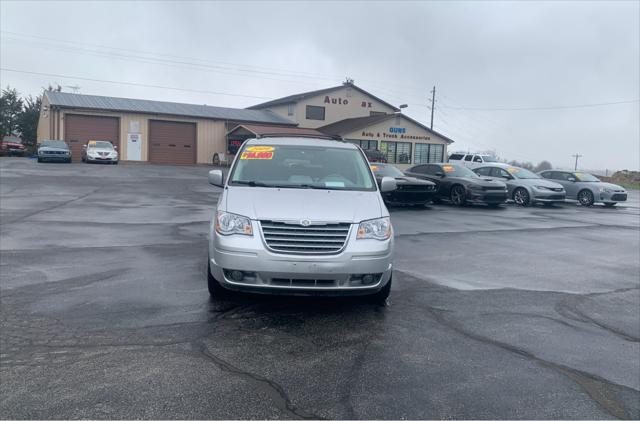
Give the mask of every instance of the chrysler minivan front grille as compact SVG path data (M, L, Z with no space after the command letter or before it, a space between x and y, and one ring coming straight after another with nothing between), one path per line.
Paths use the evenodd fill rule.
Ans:
M339 252L343 249L348 237L351 225L350 223L338 223L316 224L305 226L299 224L268 220L264 220L260 222L263 236L267 246L271 251L279 253L296 254L334 254Z

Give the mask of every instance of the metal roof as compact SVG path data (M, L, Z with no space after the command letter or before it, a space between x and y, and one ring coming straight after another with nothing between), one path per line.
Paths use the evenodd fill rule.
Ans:
M244 129L254 134L258 137L277 136L289 136L294 137L299 136L306 137L327 138L331 137L314 129L286 126L282 126L246 124L240 124L227 133L230 134L240 129Z
M292 103L296 103L302 100L335 91L346 87L350 87L357 90L366 95L373 98L396 111L400 109L394 106L359 87L351 83L345 83L341 85L314 91L296 94L284 97L259 104L246 108L249 109L261 109L272 106L281 105Z
M229 108L204 105L177 103L158 101L124 98L89 95L52 91L45 92L51 106L70 108L77 108L152 114L157 114L221 120L242 121L250 122L279 124L295 126L297 123L270 111Z

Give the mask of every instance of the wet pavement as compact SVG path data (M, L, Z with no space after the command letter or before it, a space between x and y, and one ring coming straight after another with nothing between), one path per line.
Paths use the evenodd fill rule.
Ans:
M356 299L290 298L231 294L222 301L209 301L205 280L207 223L220 190L206 184L207 167L131 165L36 164L32 159L0 159L0 418L463 418L640 418L640 206L638 192L631 192L630 202L613 209L566 204L558 207L504 208L433 206L426 209L393 209L392 215L397 241L393 290L387 307Z

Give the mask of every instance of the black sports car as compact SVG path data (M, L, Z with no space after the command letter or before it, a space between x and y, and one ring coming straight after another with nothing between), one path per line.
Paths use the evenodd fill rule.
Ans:
M418 178L435 182L438 186L435 200L450 200L454 205L462 206L466 203L484 203L490 206L497 206L505 202L507 198L507 187L504 182L482 178L469 169L455 164L442 163L440 164L426 164L414 166L405 172L407 175Z
M431 202L436 191L436 184L432 182L405 175L398 169L392 165L383 163L372 163L371 166L379 186L383 177L390 177L396 179L397 188L392 191L382 193L383 200L388 205L424 205Z

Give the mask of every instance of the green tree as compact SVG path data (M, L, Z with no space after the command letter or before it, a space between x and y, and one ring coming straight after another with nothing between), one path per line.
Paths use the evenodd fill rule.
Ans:
M22 112L18 115L18 129L21 134L22 143L28 151L33 152L35 151L37 140L37 129L40 111L42 96L38 96L34 98L31 95L24 99Z
M0 95L0 137L11 134L18 129L18 118L22 111L23 107L22 99L20 99L17 91L7 86L7 88L3 90Z

